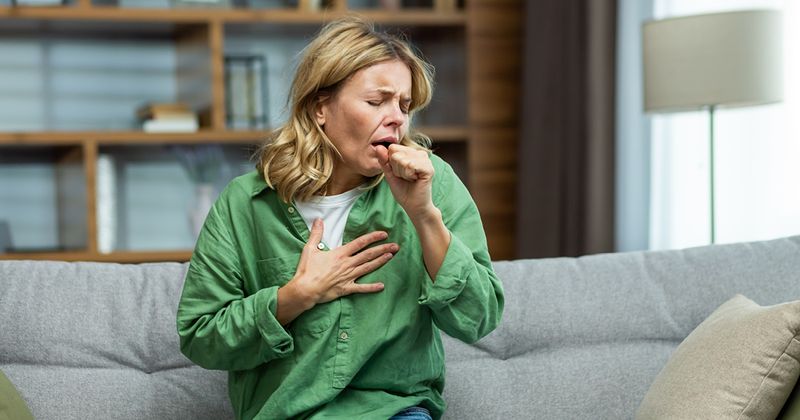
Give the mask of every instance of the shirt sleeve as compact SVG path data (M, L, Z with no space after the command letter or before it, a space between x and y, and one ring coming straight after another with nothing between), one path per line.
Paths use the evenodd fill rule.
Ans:
M424 281L419 303L428 307L432 312L434 321L441 330L453 337L468 343L473 343L494 330L501 320L504 304L504 295L502 285L493 270L479 213L475 204L466 188L447 164L437 157L432 157L437 162L435 177L440 177L433 192L435 205L440 209L445 224L451 234L451 240L443 262L434 281L426 274L427 281Z
M230 234L229 223L230 219L224 191L209 213L200 234L190 262L177 312L177 324L181 350L191 361L205 368L234 371L251 369L270 360L287 356L293 351L293 338L276 319L277 301L277 287L264 288L249 296L245 296L239 256Z

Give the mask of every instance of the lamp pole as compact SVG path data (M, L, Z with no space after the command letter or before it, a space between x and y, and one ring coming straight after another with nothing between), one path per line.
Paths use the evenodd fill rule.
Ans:
M710 197L710 243L713 244L716 242L715 211L715 154L714 141L715 143L714 117L716 105L709 105L710 127L709 158L710 165L709 169L710 175L709 193Z

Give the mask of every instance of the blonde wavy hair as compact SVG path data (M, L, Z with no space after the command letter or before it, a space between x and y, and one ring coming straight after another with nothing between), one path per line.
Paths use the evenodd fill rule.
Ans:
M374 25L356 16L350 16L331 22L324 26L319 33L303 50L289 94L290 116L287 122L276 130L267 141L255 154L258 169L270 187L276 190L283 201L288 202L294 199L307 200L312 196L326 193L336 160L342 156L314 118L315 108L320 100L335 95L338 89L355 73L359 70L384 61L397 59L405 63L411 71L412 82L408 124L411 125L414 114L429 104L432 94L434 68L416 54L404 39L375 29ZM430 139L425 135L410 129L399 142L403 145L429 151ZM369 187L376 185L384 178L382 173L371 180Z

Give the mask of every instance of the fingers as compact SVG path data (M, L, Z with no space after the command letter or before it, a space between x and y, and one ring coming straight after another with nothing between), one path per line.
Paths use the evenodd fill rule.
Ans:
M381 256L385 254L392 254L396 253L399 249L398 245L394 243L390 243L388 244L383 244L369 248L368 248L353 256L353 263L357 266L365 263Z
M341 248L348 256L353 255L370 244L378 241L385 240L388 236L387 232L381 231L376 231L361 236L346 244L341 247Z
M379 162L385 176L389 182L394 182L397 177L393 172L393 170L389 160L389 152L387 148L383 146L378 146L376 149L378 153Z
M317 218L313 222L308 241L307 246L316 248L318 244L322 241L324 228L324 224L322 219Z
M382 291L385 287L383 283L366 283L368 284L351 283L347 288L345 294L347 295L355 293L373 293Z
M413 157L403 149L393 151L390 155L389 161L392 171L396 176L406 180L412 181L416 180L416 172L412 161Z
M410 181L416 181L422 177L433 176L433 167L427 152L410 148L410 147L398 145L391 145L388 151L388 165L384 165L384 172L387 172L387 167L391 169L391 173L395 176Z
M379 162L383 165L387 164L389 159L389 152L387 148L384 146L380 145L376 147L377 155L378 153Z
M408 181L414 181L418 178L415 170L410 161L396 159L391 161L391 166L393 174L398 177L404 179Z
M393 256L393 253L386 252L364 263L357 266L352 272L352 276L355 278L359 278L363 276L376 270L390 261Z

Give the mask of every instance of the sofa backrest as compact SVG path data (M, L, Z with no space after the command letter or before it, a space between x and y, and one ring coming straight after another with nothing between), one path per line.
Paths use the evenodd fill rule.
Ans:
M0 368L15 385L37 419L216 419L231 418L233 414L227 396L227 373L207 371L194 365L180 353L175 318L177 306L187 265L175 263L128 265L95 263L30 262L0 261Z
M607 254L582 257L496 262L494 267L504 286L506 301L505 313L498 329L471 347L445 336L447 374L445 397L449 405L445 418L631 419L645 393L675 347L718 306L740 292L763 306L800 299L800 236L768 241L700 247L683 250Z

